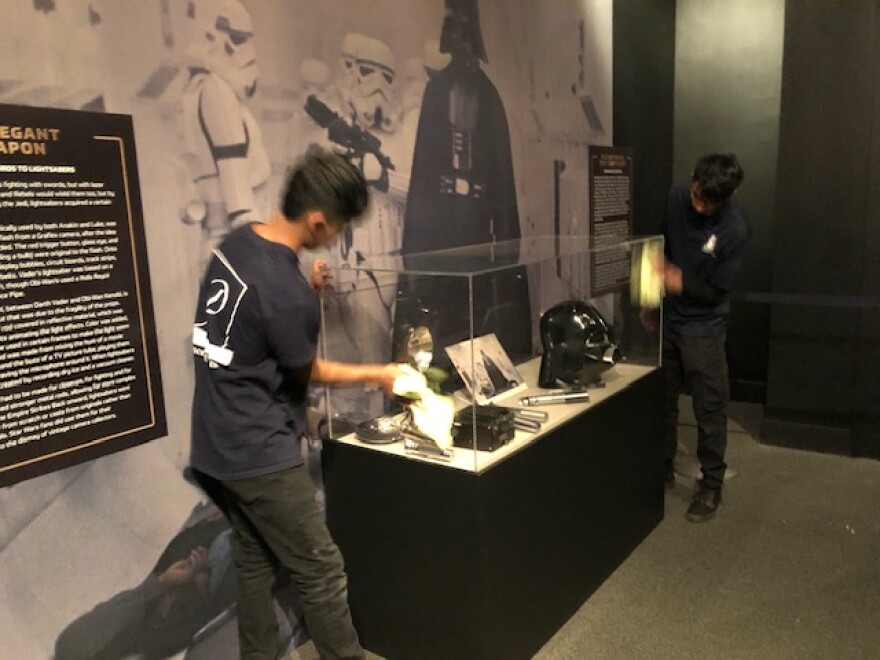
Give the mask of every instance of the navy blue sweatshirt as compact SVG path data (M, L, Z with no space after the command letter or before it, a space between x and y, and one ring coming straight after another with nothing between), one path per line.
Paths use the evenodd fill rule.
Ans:
M750 231L748 219L742 208L732 200L728 200L713 216L704 216L697 213L690 202L690 189L686 187L673 187L667 198L664 229L666 258L682 270L683 290L681 294L668 294L664 301L664 320L669 327L682 334L694 336L718 336L725 333L730 307L730 292L744 257Z

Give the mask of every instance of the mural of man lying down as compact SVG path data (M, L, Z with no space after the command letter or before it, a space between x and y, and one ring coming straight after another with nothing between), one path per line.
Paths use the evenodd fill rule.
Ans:
M236 610L236 589L237 577L232 554L230 526L217 507L206 499L195 506L177 533L167 544L153 568L142 582L103 601L67 625L59 634L55 644L54 660L108 660L138 658L143 660L176 657L192 660L211 660L239 657ZM278 570L273 589L281 646L289 651L309 640L297 589L286 572ZM310 413L312 438L301 445L305 463L314 482L319 489L316 495L319 505L323 505L323 495L318 432L319 416ZM194 481L186 471L185 476L195 486Z

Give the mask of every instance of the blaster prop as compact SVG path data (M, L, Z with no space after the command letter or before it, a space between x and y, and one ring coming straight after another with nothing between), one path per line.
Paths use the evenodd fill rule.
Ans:
M349 156L363 159L365 154L372 154L378 161L382 168L382 175L379 181L374 183L375 187L383 192L387 192L389 184L387 171L396 169L390 158L381 151L381 141L370 133L353 124L347 122L314 95L309 95L304 108L309 117L319 125L327 130L329 140L347 150Z

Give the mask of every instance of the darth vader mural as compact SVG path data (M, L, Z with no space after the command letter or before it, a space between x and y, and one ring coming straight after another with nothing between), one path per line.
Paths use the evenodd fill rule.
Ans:
M521 237L509 132L504 106L497 90L480 65L488 59L482 35L477 0L446 0L439 50L451 57L449 64L430 78L425 89L417 133L402 241L404 263L415 264L407 255L472 245L498 243ZM467 316L458 311L468 304L468 296L473 295L473 334L480 335L493 331L511 355L529 354L531 344L528 282L524 268L514 268L475 278L471 294L465 279L428 282L423 278L402 278L396 318L397 337L403 328L422 323L433 325L437 339L445 345L467 338L470 329ZM479 266L494 268L517 263L518 251L503 250L504 256Z
M304 273L320 258L334 275L323 295L322 347L328 360L378 362L393 359L403 327L429 325L435 338L434 357L445 358L445 347L474 335L495 334L513 363L536 355L531 335L538 318L538 278L529 283L511 241L552 232L547 209L554 159L568 159L568 200L583 199L571 164L587 153L566 151L572 135L587 139L583 117L555 111L566 102L581 112L571 86L586 63L585 93L600 101L602 116L611 116L610 75L596 76L602 87L589 86L591 68L610 73L611 9L604 0L423 0L290 2L286 0L150 0L124 3L107 0L6 2L0 54L4 67L0 104L123 114L132 117L168 431L168 436L0 489L0 627L4 632L2 658L174 658L223 660L238 657L235 565L229 525L188 475L194 350L223 349L224 337L192 332L197 291L212 250L236 227L265 220L276 207L288 167L313 146L343 154L365 174L373 201L365 218L322 252L301 255ZM321 446L335 413L355 421L386 413L388 402L382 393L316 389L310 393L309 427L301 450L321 499ZM398 256L408 268L421 252L476 249L485 246L474 278L397 278ZM279 570L272 585L280 644L290 655L309 635L292 577ZM509 387L510 376L491 351L484 363L494 390ZM586 53L579 52L578 21L587 28Z

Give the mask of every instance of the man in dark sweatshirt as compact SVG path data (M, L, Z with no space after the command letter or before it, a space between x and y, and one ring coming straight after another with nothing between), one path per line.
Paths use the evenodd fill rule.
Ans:
M698 454L702 475L686 515L688 521L699 522L711 519L717 513L726 467L724 459L727 440L727 409L729 401L728 369L725 350L727 321L730 309L730 292L744 256L750 232L747 215L732 198L745 175L734 154L711 154L697 160L689 187L673 187L667 198L664 230L665 244L664 279L666 291L663 312L663 368L666 375L666 411L664 441L668 487L674 484L673 460L677 446L678 398L685 383L692 387L694 413L698 424Z

